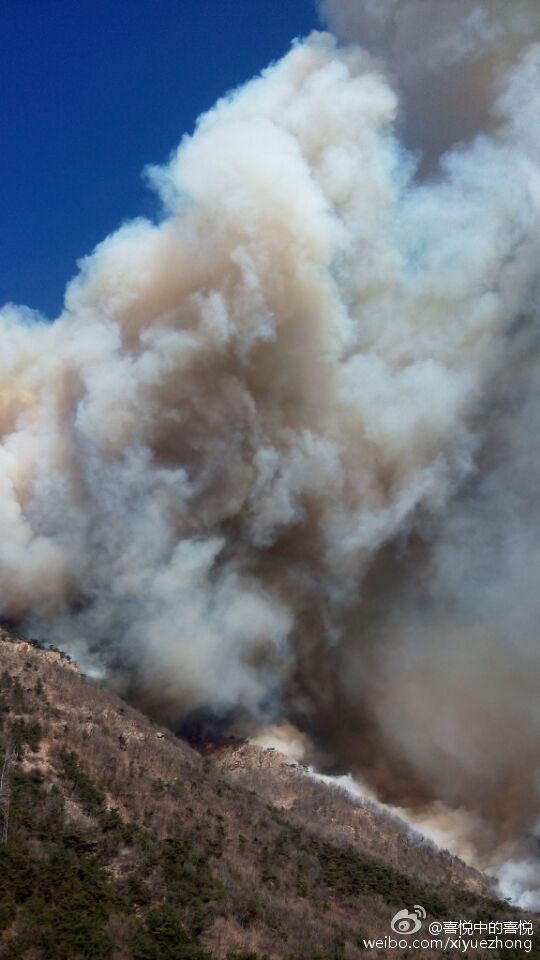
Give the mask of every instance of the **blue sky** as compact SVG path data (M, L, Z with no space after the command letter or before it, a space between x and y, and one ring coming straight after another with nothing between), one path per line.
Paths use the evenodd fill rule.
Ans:
M53 317L60 311L65 283L76 272L76 261L124 219L141 214L153 217L158 205L140 175L145 163L163 161L185 132L191 131L196 117L228 89L249 78L286 51L292 39L318 26L314 0L2 0L0 7L0 305L6 301L24 303Z

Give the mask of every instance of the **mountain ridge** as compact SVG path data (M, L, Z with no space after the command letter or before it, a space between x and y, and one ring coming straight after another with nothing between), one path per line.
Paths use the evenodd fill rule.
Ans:
M15 960L278 960L347 960L375 955L363 947L363 938L385 936L396 911L420 902L431 917L475 917L520 915L495 897L489 880L450 855L416 839L397 819L384 817L373 804L356 802L341 791L321 784L283 755L235 740L206 756L83 674L60 651L44 650L4 629L0 630L0 703L2 764L11 753L6 843L0 845L0 959Z

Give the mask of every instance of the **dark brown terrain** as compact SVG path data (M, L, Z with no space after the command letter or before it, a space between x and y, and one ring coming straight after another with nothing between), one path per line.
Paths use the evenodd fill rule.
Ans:
M264 960L343 960L388 954L364 949L363 938L390 935L390 919L400 909L422 903L431 918L508 918L514 911L497 901L488 880L449 854L417 840L402 823L311 778L280 753L237 741L217 747L205 756L83 675L61 653L43 650L4 631L0 631L0 769L4 834L0 846L0 958L12 960Z

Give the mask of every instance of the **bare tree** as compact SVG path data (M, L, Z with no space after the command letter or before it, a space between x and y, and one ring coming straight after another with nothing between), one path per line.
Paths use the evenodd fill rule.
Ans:
M9 819L11 796L11 769L15 754L12 747L9 743L6 747L5 754L0 775L0 815L2 819L0 834L0 841L3 845L7 843L9 830Z

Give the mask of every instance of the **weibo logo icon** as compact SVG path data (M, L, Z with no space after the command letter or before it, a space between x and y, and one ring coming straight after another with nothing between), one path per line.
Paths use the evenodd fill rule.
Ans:
M412 911L405 909L398 912L393 918L391 922L391 928L394 932L408 935L418 932L422 926L422 921L426 919L426 910L421 906L415 905Z

